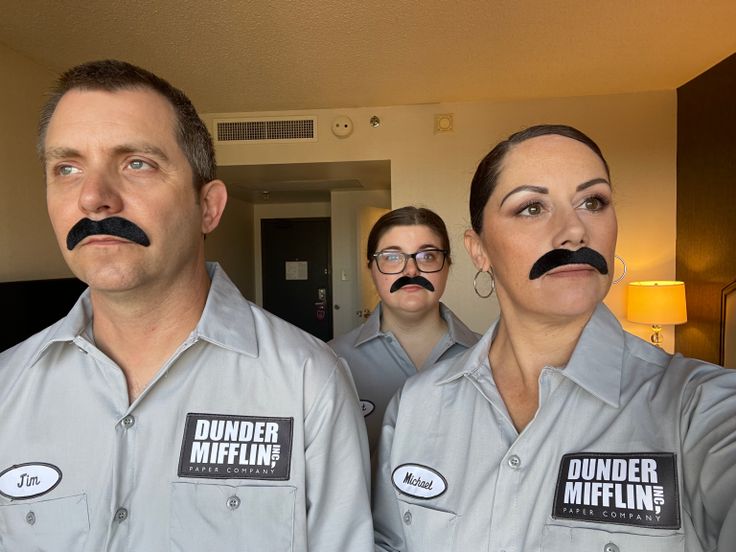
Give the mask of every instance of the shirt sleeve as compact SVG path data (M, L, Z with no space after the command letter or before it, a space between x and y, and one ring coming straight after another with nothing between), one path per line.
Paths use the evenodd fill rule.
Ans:
M388 406L384 415L383 424L377 452L375 478L373 485L373 510L375 551L398 552L406 549L404 540L399 507L391 480L391 452L400 398L400 391L394 395Z
M372 551L372 524L369 501L370 479L366 431L352 382L342 361L338 360L332 373L321 390L305 418L305 439L307 526L308 550L318 552L362 552Z
M685 500L683 505L684 515L690 516L702 542L708 550L731 551L736 549L736 371L708 366L704 366L699 376L691 380L684 397L681 419L682 458Z

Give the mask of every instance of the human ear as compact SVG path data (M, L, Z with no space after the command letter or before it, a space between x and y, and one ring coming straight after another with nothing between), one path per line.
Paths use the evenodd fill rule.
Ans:
M200 203L202 210L202 233L206 235L214 230L219 224L227 202L227 190L225 184L220 180L214 180L205 184L200 191Z
M475 267L480 271L485 271L492 267L491 265L481 239L479 235L472 229L467 229L464 234L464 245Z

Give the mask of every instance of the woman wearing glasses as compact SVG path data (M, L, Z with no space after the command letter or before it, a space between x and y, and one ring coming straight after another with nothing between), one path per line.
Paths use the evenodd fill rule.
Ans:
M367 242L367 260L380 302L366 322L348 333L334 339L329 344L338 355L347 361L354 379L367 425L371 451L377 442L384 412L391 397L407 378L443 359L451 358L476 343L479 336L467 328L440 300L444 291L451 262L449 237L444 223L438 215L429 209L408 206L385 213L373 226Z
M609 168L598 146L582 132L567 126L541 125L518 132L496 146L479 165L470 188L471 230L466 231L465 244L480 276L494 280L501 315L472 349L407 381L386 410L378 449L373 501L377 549L390 552L529 551L669 552L736 551L736 371L667 353L625 332L602 302L612 282L617 226Z

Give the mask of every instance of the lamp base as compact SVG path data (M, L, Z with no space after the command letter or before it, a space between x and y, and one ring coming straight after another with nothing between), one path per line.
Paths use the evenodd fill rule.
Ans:
M652 325L651 327L653 332L650 337L650 341L657 347L662 348L663 337L661 333L662 329L661 325Z

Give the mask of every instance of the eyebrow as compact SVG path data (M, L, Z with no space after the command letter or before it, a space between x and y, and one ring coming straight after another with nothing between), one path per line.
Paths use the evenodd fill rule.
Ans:
M432 243L428 243L422 245L418 247L417 252L430 249L435 249L442 250L442 247ZM389 245L376 252L395 251L404 252L399 245Z
M545 187L530 185L522 185L510 191L501 201L500 206L512 195L521 192L528 191L543 194L549 194L549 189ZM602 183L609 185L611 184L605 178L595 178L580 184L576 187L576 191L579 192L584 190L594 185Z
M165 161L169 160L168 156L158 147L151 144L142 143L144 144L122 144L113 148L113 154L119 155L139 153L153 156ZM83 157L80 151L69 147L53 147L44 152L44 161L68 158L78 158Z
M158 147L151 144L142 143L144 144L123 144L115 147L112 151L116 154L131 154L140 153L157 157L162 160L166 161L170 160L164 151Z
M81 157L79 151L72 148L62 147L54 147L44 151L44 160L46 161L50 159L75 158Z

